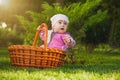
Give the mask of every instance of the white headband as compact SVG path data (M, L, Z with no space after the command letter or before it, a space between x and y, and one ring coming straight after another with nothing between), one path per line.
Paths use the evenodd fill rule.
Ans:
M58 20L63 20L67 22L68 24L69 22L69 20L67 16L63 14L58 14L54 15L54 16L50 18L52 26L53 27Z

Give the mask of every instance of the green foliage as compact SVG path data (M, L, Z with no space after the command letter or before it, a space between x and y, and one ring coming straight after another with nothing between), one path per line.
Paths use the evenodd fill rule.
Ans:
M83 20L86 16L90 14L89 12L95 7L98 5L99 5L99 4L101 0L93 0L95 1L86 0L86 2L82 4L78 3L74 3L69 6L67 10L69 10L67 12L71 22L72 22L72 23L77 21L82 22L81 20Z
M119 17L120 19L120 9L119 11L120 5L119 6L120 0L103 0L101 4L102 8L103 9L107 9L109 13L109 17L112 18L117 19Z
M97 46L98 45L101 43L107 43L109 38L109 26L110 25L106 24L106 22L103 22L101 23L88 28L85 32L86 35L83 39L83 43L85 40L85 43L94 45L96 48Z
M97 14L90 16L86 22L87 23L83 25L88 28L90 27L94 27L92 26L96 25L106 19L107 15L107 10L102 12L103 11L99 10L98 9Z
M19 20L21 24L25 30L25 34L24 32L25 38L24 36L25 40L24 38L24 44L30 44L30 46L33 42L34 36L37 29L37 25L38 27L39 25L40 20L42 22L43 19L41 19L45 17L40 18L42 17L38 16L40 15L36 13L31 11L28 11L25 13L29 15L28 19L27 19L22 16L17 16L19 15L16 16ZM29 20L30 17L31 20ZM41 16L42 16L42 15L41 14Z
M15 30L11 30L11 28L6 28L4 29L0 28L0 35L1 33L0 38L0 47L6 47L13 44L22 44L23 42L23 34L20 33Z
M82 37L82 41L87 44L98 45L99 43L103 43L107 41L108 39L108 35L109 31L106 31L109 29L105 26L103 25L105 24L104 21L106 20L107 16L107 10L105 11L98 10L96 14L92 15L89 17L88 18L85 22L83 26L84 30L86 35Z

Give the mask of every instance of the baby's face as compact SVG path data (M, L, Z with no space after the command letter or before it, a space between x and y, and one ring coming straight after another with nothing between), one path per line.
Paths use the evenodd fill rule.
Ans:
M66 21L60 20L59 21L58 20L54 26L53 25L53 30L56 32L61 33L65 33L67 29L68 23Z

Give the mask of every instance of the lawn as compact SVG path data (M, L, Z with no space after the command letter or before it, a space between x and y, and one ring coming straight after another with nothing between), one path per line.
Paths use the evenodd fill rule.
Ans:
M29 68L22 68L11 66L9 57L9 53L7 49L3 48L0 48L0 80L120 80L120 52L119 50L115 50L107 53L105 53L102 51L95 51L92 53L87 54L84 52L76 52L75 54L75 58L76 62L74 64L68 63L64 63L62 67L51 69L47 69Z

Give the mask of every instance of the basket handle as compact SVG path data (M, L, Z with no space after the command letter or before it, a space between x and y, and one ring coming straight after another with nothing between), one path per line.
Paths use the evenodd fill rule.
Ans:
M47 48L47 44L48 32L48 27L46 23L42 23L39 27L39 29L36 33L33 44L33 46L36 46L36 43L38 38L41 31L40 29L45 29L45 33L44 37L45 35L44 45L45 51Z

